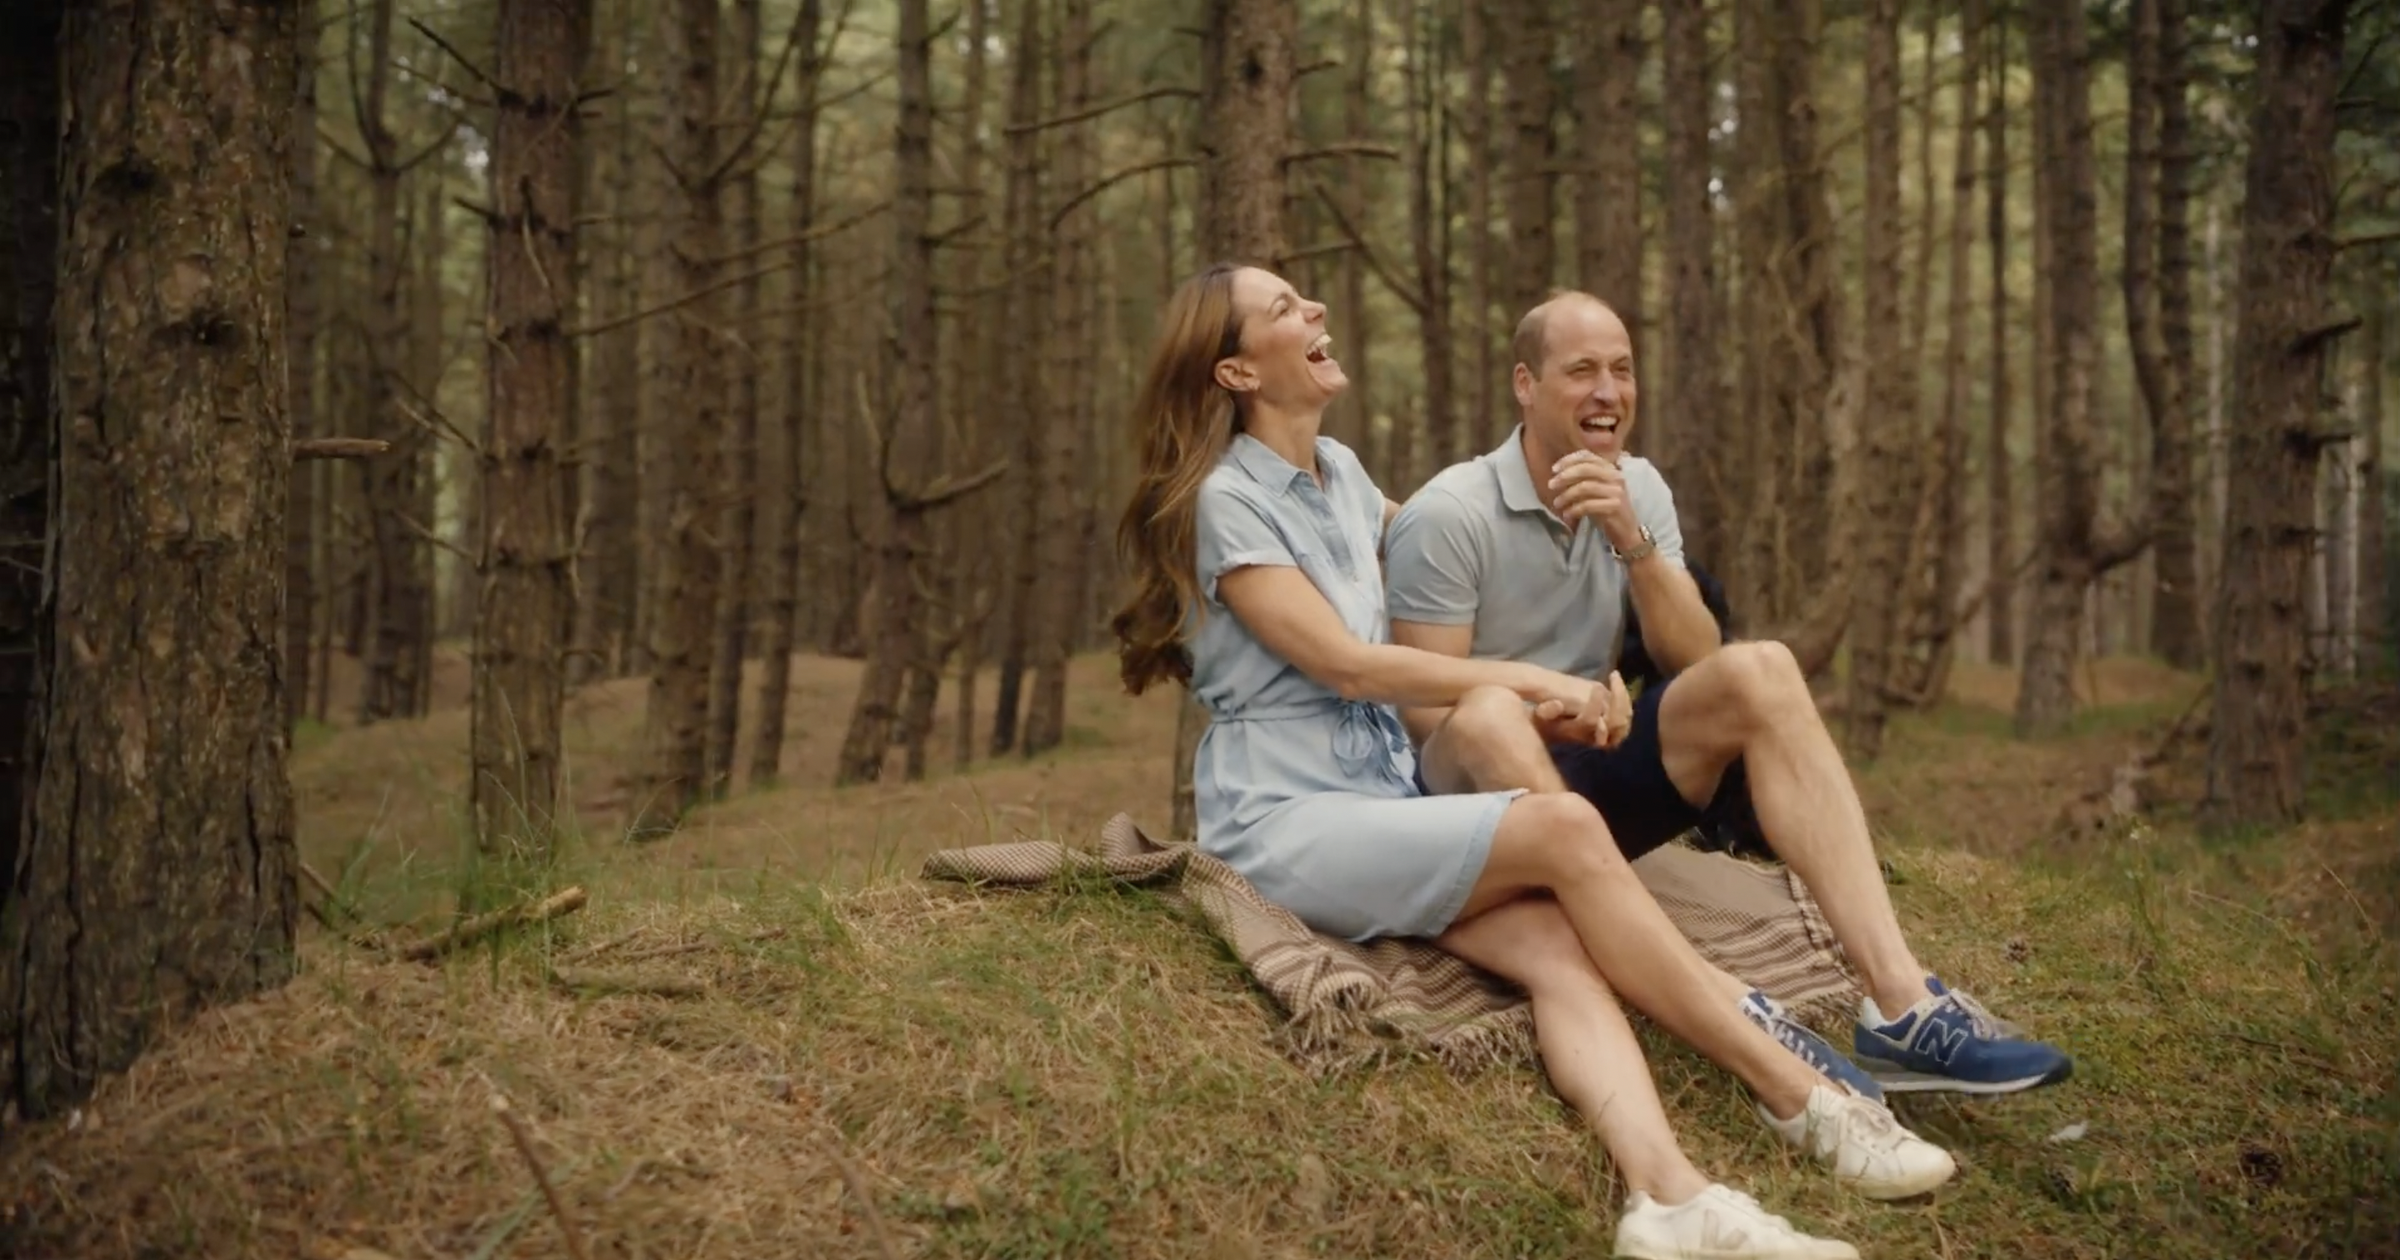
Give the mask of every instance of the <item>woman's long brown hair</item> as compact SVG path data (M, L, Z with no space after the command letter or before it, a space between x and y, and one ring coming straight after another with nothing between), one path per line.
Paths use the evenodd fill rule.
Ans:
M1189 684L1192 663L1183 638L1187 613L1201 602L1194 557L1198 490L1228 446L1239 425L1234 397L1213 378L1216 363L1240 350L1241 319L1233 300L1233 278L1242 265L1217 262L1184 282L1170 298L1132 415L1141 437L1136 486L1117 529L1118 551L1134 577L1134 595L1111 621L1119 642L1121 679L1133 695L1164 679Z

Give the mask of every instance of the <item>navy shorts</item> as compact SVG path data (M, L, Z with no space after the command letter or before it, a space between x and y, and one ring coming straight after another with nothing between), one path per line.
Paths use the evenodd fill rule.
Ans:
M1745 820L1750 813L1744 764L1738 757L1723 772L1712 799L1698 807L1685 800L1670 778L1663 763L1658 720L1660 704L1673 679L1648 685L1635 700L1631 727L1625 738L1612 750L1577 744L1551 744L1551 756L1568 788L1590 801L1599 810L1623 855L1630 861L1667 844L1689 830Z

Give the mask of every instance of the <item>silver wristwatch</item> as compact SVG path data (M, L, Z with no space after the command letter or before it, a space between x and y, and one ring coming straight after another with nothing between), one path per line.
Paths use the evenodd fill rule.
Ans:
M1655 553L1657 549L1653 534L1645 525L1639 529L1641 541L1630 551L1619 551L1612 541L1610 544L1611 556L1624 563L1630 563L1644 559Z

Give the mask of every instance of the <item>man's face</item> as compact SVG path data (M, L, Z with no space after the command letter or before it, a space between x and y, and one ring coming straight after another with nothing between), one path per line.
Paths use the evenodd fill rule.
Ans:
M1539 376L1526 363L1515 366L1514 391L1521 408L1527 436L1538 445L1538 458L1546 464L1577 450L1586 450L1614 464L1621 457L1637 419L1637 389L1630 336L1619 318L1605 306L1588 300L1565 300L1547 318Z

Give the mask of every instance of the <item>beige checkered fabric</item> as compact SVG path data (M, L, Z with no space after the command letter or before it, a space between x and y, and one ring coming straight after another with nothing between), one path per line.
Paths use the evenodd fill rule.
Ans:
M1096 853L1038 840L937 851L920 872L927 878L1023 888L1096 875L1132 884L1172 884L1171 894L1194 908L1288 1016L1279 1037L1305 1065L1329 1069L1397 1050L1424 1050L1457 1068L1525 1058L1532 1054L1530 1009L1521 990L1421 940L1392 938L1359 945L1314 932L1288 911L1269 902L1232 868L1188 845L1161 845L1121 813L1104 825ZM1703 956L1811 1019L1855 1004L1859 991L1818 904L1791 873L1675 844L1658 849L1633 865L1666 913Z

